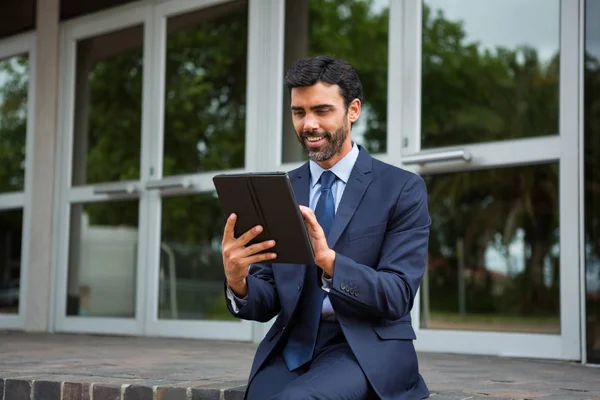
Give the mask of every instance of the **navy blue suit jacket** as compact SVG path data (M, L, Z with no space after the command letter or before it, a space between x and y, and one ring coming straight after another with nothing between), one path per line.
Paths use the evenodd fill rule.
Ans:
M420 176L376 160L361 147L359 156L348 181L328 238L329 246L336 251L335 267L329 297L345 336L362 369L379 397L383 399L420 399L428 396L428 390L419 372L413 342L415 335L411 325L410 313L426 264L430 221L425 184ZM248 278L248 294L246 304L236 313L228 306L233 315L240 318L265 322L277 316L275 323L258 347L250 375L250 381L281 339L288 324L292 321L306 274L306 265L278 264L252 264ZM308 163L289 173L299 204L308 206L310 174Z

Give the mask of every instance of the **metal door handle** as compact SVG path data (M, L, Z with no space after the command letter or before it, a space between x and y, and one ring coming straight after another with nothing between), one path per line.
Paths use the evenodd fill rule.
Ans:
M94 194L131 194L137 191L137 187L132 183L116 183L114 184L108 184L96 186L93 190Z
M456 150L421 152L402 157L402 163L406 165L419 164L424 164L440 162L455 161L462 161L467 162L471 160L472 156L469 150L465 149L456 149Z
M146 189L156 190L169 189L184 188L188 188L192 186L191 179L182 179L180 178L176 179L172 179L166 178L168 179L152 180L148 181L145 185Z

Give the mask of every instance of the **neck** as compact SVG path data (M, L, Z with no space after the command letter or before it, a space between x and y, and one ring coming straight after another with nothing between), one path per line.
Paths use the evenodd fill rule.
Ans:
M331 168L351 151L353 146L351 141L349 137L344 143L341 149L335 154L330 158L326 160L317 162L318 165L325 169L329 169Z

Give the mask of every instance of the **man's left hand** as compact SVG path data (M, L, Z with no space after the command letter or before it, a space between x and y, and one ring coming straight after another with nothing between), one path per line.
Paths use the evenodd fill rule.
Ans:
M333 273L335 258L335 251L329 248L323 229L318 222L314 212L310 208L300 205L300 209L304 219L307 229L315 254L315 259L316 263L329 277L333 277Z

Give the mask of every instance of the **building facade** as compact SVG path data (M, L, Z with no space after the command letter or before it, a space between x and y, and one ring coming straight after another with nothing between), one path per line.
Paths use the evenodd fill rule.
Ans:
M360 0L98 0L82 4L73 0L11 0L0 7L0 329L259 341L270 325L234 320L225 309L220 245L224 221L211 179L222 172L291 170L305 161L291 124L288 94L283 85L283 73L299 58L321 53L344 58L357 68L364 86L363 112L351 135L380 160L417 172L427 181L432 222L428 266L413 313L417 350L559 359L600 364L600 29L600 0L486 0Z

